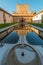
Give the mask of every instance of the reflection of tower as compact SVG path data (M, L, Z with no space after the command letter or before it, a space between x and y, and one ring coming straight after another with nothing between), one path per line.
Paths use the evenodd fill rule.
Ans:
M28 5L26 4L17 4L16 9L17 7L17 13L23 14L27 14L28 12Z

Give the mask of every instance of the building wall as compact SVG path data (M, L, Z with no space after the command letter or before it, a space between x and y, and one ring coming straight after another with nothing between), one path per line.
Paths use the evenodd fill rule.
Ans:
M34 15L34 14L33 10L32 12L29 12L29 8L28 4L17 4L16 9L16 13L14 10L12 13L13 17L14 15L14 20L17 21L18 21L23 18L24 18L26 22L31 22Z
M9 23L13 22L13 16L2 10L0 10L0 24L3 23Z
M10 15L5 13L6 19L6 23L11 23L12 21L11 20L11 16Z
M4 12L0 11L0 24L3 23L4 23L3 18L3 13Z
M17 9L17 13L23 14L21 13L25 14L28 13L28 5L26 4L17 4L16 9L17 7L16 11Z
M21 22L19 21L23 18L25 21L26 22L32 22L32 17L26 16L14 16L13 20L16 21Z
M43 18L42 19L43 12L40 13L35 15L32 20L33 20L33 22L37 23L41 23Z

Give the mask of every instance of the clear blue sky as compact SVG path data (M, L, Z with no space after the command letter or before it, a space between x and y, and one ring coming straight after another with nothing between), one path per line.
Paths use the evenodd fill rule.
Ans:
M10 13L12 13L12 11L16 11L16 4L29 4L30 5L29 8L30 12L32 10L33 11L37 11L37 12L41 10L43 10L43 0L0 0L0 7L2 7L2 8Z

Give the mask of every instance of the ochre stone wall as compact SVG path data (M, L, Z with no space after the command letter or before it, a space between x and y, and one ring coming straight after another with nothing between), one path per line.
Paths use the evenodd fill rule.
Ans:
M16 8L17 8L15 13L13 10L12 15L14 16L14 20L18 21L22 18L24 18L26 22L31 22L34 15L34 12L29 12L28 10L29 6L26 4L17 4Z
M3 13L4 12L0 11L0 24L3 23L4 23L3 18Z
M16 9L17 7L16 11L17 9L17 13L23 14L27 14L26 13L28 14L28 6L27 4L17 4Z
M3 10L0 9L0 24L3 23L9 23L13 22L13 16Z

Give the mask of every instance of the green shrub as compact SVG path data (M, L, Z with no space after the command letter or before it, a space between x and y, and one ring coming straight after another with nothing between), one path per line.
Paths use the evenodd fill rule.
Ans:
M17 22L13 22L15 23L10 23L0 24L0 29L3 28L13 25L19 23Z
M38 27L39 27L43 28L43 23L30 23L32 22L28 23L30 22L27 23Z

